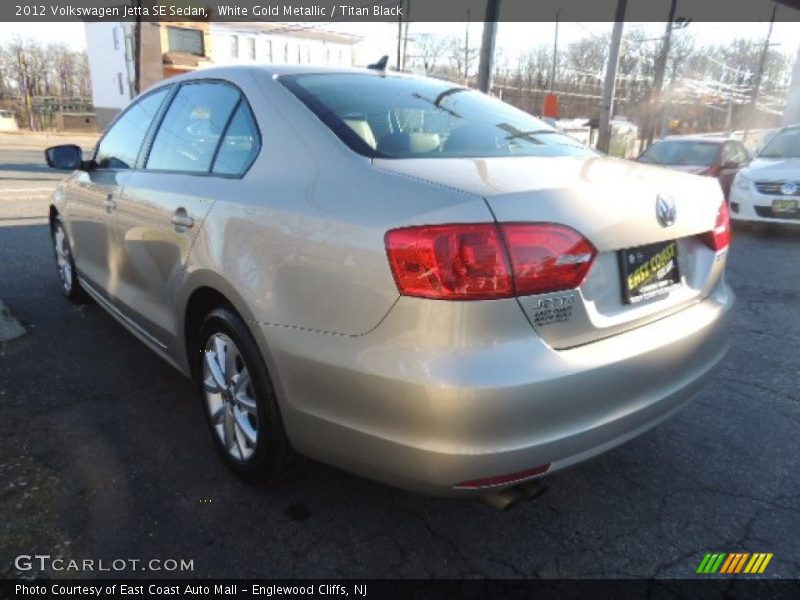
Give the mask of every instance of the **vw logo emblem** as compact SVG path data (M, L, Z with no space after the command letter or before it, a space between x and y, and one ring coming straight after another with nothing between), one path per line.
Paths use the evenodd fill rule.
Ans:
M664 227L668 227L674 224L676 220L676 209L674 201L669 197L658 194L656 201L656 215L659 223Z
M790 196L796 194L798 190L798 185L792 182L786 182L781 186L780 191L782 195Z

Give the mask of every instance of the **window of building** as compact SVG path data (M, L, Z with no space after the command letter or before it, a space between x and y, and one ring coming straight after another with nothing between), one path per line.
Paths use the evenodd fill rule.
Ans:
M255 38L249 37L245 39L245 46L247 58L252 61L256 61L256 42Z
M121 72L117 72L117 80L119 93L120 95L124 95L123 77Z
M99 168L127 169L134 167L143 141L152 122L169 92L169 88L163 88L146 95L131 105L122 116L117 119L99 143L94 159Z
M233 34L230 38L230 56L233 58L239 58L239 37Z
M113 44L114 50L119 50L120 48L119 28L117 27L113 27L112 31L113 39Z
M204 50L203 31L195 29L188 29L173 27L167 27L169 51L182 52L200 56L204 56Z
M231 115L240 99L239 91L232 86L217 82L203 82L183 85L176 95L165 115L154 140L147 163L147 169L192 172L209 172L217 146Z
M287 41L285 44L284 42L284 63L288 64L289 60L289 45Z
M232 175L241 175L246 172L254 160L260 148L260 139L255 120L246 102L242 101L230 123L219 149L213 167L213 173Z
M274 59L273 58L273 44L272 40L267 40L266 43L266 56L267 62L272 63Z

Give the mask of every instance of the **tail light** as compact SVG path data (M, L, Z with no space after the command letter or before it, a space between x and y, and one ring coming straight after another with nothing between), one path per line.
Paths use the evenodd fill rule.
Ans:
M500 226L508 249L512 267L517 295L529 295L576 288L582 283L596 255L596 250L592 244L582 236L568 227L552 224L509 224Z
M708 247L717 252L721 251L729 246L731 238L730 216L727 202L723 201L719 209L715 224L714 229L702 235L701 239Z
M385 237L388 258L399 292L404 295L435 299L468 300L503 298L571 289L580 286L597 252L593 245L572 229L561 225L515 223L502 225L492 224L457 224L410 227L388 231Z

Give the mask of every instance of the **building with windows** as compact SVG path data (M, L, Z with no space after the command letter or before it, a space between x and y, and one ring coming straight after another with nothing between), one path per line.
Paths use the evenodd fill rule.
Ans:
M133 67L133 53L132 40L130 32L131 24L118 22L85 23L86 42L92 87L92 99L97 120L99 126L104 127L129 102L133 95L135 73Z
M92 96L98 127L105 128L121 109L136 95L137 59L138 63L139 90L144 90L165 78L211 65L209 24L204 22L140 23L138 36L140 40L138 56L136 50L137 24L132 22L86 22L85 30L92 87Z
M355 48L362 38L351 34L321 30L314 25L304 24L272 23L223 22L211 24L212 51L211 56L215 65L223 65L257 63L274 64L311 64L329 66L352 66L357 63Z
M350 34L325 31L307 24L258 23L152 22L86 22L85 29L92 85L92 98L99 128L104 129L136 94L137 60L138 64L139 90L143 91L165 78L209 66L253 63L276 64L313 64L337 66L352 66L356 60L354 47L362 38ZM137 25L140 42L137 56Z

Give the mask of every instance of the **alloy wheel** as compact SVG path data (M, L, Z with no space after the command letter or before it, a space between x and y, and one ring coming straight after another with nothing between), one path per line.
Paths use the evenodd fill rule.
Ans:
M57 265L64 292L68 295L70 294L73 286L74 273L72 267L72 259L69 244L62 224L57 222L54 229L53 236Z
M207 407L213 428L219 440L229 455L238 461L247 461L255 451L258 438L258 410L250 374L242 356L234 341L224 333L218 332L210 336L205 345L203 361L203 386Z

